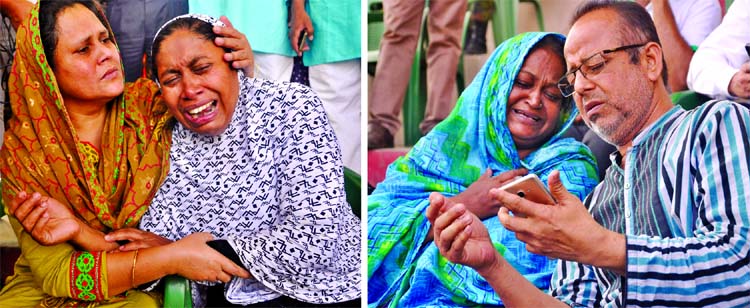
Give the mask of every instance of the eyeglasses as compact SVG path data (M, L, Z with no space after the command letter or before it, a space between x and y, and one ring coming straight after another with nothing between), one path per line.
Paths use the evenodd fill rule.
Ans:
M582 76L588 79L595 76L601 72L607 62L607 60L604 55L628 49L642 47L648 43L639 44L627 45L611 49L601 51L583 60L580 66L568 72L559 80L557 85L564 97L569 97L575 92L574 85L576 77L576 73L580 71Z

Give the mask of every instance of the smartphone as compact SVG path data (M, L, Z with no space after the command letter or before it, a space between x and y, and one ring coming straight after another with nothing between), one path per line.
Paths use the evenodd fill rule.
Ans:
M303 31L299 34L297 45L298 43L298 50L302 51L302 49L304 45L304 43L307 38L308 33L307 33L306 29L301 30Z
M235 251L228 242L229 241L222 239L217 240L212 240L207 242L206 244L216 250L239 266L246 270L247 270L241 261L239 257Z
M745 45L745 49L748 55L749 58L750 56L750 43L749 43Z
M554 198L542 181L534 174L527 174L527 175L516 179L511 182L504 185L500 188L506 191L517 195L521 197L537 203L550 204L555 204L556 202Z

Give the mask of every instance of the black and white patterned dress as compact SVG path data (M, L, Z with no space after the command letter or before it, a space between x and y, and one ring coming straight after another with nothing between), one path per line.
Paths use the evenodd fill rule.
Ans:
M195 232L209 232L230 242L253 277L249 279L233 278L224 294L231 303L246 304L267 301L284 295L310 303L331 303L345 301L361 297L360 220L352 212L345 199L341 157L336 138L317 95L308 88L294 83L284 83L240 77L241 91L231 123L223 134L213 137L196 134L178 123L174 129L169 174L141 221L140 227L173 240L179 239ZM205 285L196 282L192 284L195 304L201 305L203 299L198 295Z

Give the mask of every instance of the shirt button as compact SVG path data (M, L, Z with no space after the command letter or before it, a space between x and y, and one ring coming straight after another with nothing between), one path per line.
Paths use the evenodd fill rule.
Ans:
M629 183L625 183L624 186L625 189L629 189L630 188L630 184Z

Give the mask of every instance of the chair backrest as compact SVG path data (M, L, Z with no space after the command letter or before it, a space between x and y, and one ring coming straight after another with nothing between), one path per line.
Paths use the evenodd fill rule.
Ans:
M674 105L679 105L686 110L690 110L704 103L711 99L708 96L689 90L685 91L681 91L672 93L670 97Z
M344 186L346 194L346 199L352 209L353 213L361 218L361 179L360 175L356 172L350 169L345 167L344 170Z

